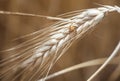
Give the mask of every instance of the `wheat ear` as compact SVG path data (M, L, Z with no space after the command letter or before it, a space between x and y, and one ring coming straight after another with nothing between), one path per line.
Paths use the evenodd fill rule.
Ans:
M103 7L88 9L80 11L73 13L74 14L69 16L71 17L65 18L67 19L53 17L53 19L61 20L51 26L37 32L35 38L29 40L20 45L17 46L9 50L12 50L10 51L17 49L17 48L26 47L18 52L20 53L17 53L4 60L4 58L1 62L1 63L0 67L3 67L3 70L1 71L0 78L4 79L2 80L5 81L13 81L20 77L21 77L20 81L35 81L43 77L46 77L54 63L61 57L72 44L74 42L79 38L80 38L86 33L90 30L94 28L95 25L101 21L106 14L107 13L115 11L120 12L120 8L117 6L112 6L104 5ZM47 17L50 19L52 19L52 17ZM16 73L20 73L16 75L15 75ZM9 14L11 13L7 13L5 14ZM19 15L21 14L16 13ZM0 12L0 13L4 13L2 12Z

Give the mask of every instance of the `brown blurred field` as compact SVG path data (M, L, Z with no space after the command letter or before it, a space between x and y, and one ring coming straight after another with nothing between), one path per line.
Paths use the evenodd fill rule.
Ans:
M104 18L102 22L97 25L96 24L96 29L92 32L90 33L81 40L78 40L61 58L54 66L51 71L50 73L52 73L63 69L82 62L90 60L99 58L108 57L111 53L116 45L120 39L120 14L116 13L110 13ZM96 3L108 5L116 5L120 6L120 0L0 0L0 10L7 11L12 11L28 13L45 15L54 16L65 13L66 12L83 9L98 7L98 5L93 4ZM36 31L47 26L48 26L53 23L53 21L40 18L33 17L17 16L0 15L0 50L3 50L14 46L28 39L22 39L13 42L12 40L19 37ZM65 74L54 78L47 81L86 81L89 77L93 73L96 71L99 66L90 66L92 67L87 67L83 69L76 70ZM109 81L110 77L117 67L120 67L120 64L116 65L109 65L92 81ZM1 59L7 57L9 57L4 54L0 56ZM120 75L114 80L116 81L120 81ZM117 72L120 73L120 70Z

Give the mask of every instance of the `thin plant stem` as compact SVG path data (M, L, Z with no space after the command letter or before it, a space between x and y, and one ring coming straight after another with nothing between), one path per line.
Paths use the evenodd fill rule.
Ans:
M118 53L118 52L120 49L120 40L118 44L112 53L108 58L98 70L91 76L90 75L90 79L89 77L87 81L90 81L98 75L109 63Z
M103 64L105 61L106 60L108 59L106 58L99 58L101 59L96 59L85 62L72 66L62 70L54 73L44 78L46 79L43 80L47 80L61 75L67 73L78 69L87 67L92 66ZM116 58L118 57L114 58L112 62L108 63L111 64L117 64L118 58ZM42 81L43 79L43 78L39 80L37 81Z

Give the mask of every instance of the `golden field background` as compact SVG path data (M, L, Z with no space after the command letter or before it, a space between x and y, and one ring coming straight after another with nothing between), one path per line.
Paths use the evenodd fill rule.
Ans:
M120 14L116 13L110 13L104 18L102 22L97 25L96 24L96 29L91 33L90 33L81 40L78 40L61 58L54 66L51 71L51 73L58 71L76 64L90 60L99 58L108 57L115 47L120 39ZM83 9L84 9L96 7L99 7L93 3L96 3L108 5L116 5L120 6L120 0L0 0L0 10L7 11L23 12L25 13L38 14L45 15L54 16L65 13L66 12ZM0 15L0 50L2 50L15 46L28 39L21 39L17 41L12 42L13 39L17 38L26 34L34 32L49 25L53 23L53 21L48 20L40 18L33 17L17 16ZM96 71L99 66L90 66L92 67L88 67L70 72L60 76L59 76L47 81L86 81L89 77L93 73ZM116 68L120 67L120 64L116 65L109 65L92 81L109 81L109 79ZM4 54L3 53L0 57L2 59L6 57L9 57ZM114 80L116 81L120 81L120 75ZM117 73L120 73L120 69L119 72Z

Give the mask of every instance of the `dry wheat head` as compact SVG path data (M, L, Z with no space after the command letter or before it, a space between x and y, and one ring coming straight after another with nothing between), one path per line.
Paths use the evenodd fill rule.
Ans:
M13 54L7 58L4 59L0 61L0 66L2 69L0 73L0 77L2 81L36 81L40 79L40 78L47 77L48 74L51 68L54 64L66 51L77 39L82 37L83 36L92 29L96 27L93 27L102 20L105 15L109 12L111 12L115 11L120 12L120 8L117 6L112 6L104 5L104 6L97 8L95 8L80 10L64 14L57 17L66 17L61 19L59 18L55 20L59 20L58 22L50 26L31 34L31 35L35 37L31 39L27 41L26 41L19 45L8 50L6 50L10 52L14 50L20 49L17 53ZM1 11L0 13L10 14L11 13L6 13ZM52 17L47 17L48 19L52 19Z

